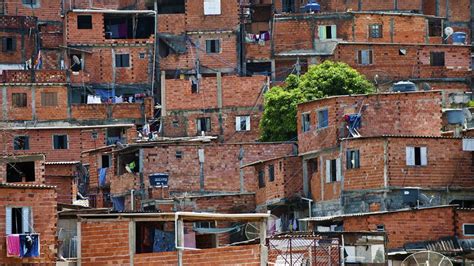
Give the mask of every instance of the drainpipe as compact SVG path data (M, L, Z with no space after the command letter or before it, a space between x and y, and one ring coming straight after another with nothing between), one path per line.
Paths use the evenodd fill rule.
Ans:
M133 188L131 191L131 211L134 211L134 206L135 208L134 203L134 194L135 190Z

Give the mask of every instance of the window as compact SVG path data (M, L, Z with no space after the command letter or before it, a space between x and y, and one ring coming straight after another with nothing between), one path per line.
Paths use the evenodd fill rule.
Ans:
M303 132L307 132L310 131L310 125L311 121L310 117L310 113L306 113L302 114L302 128Z
M198 93L199 91L199 82L197 78L197 77L192 76L190 79L191 85L191 93Z
M129 54L118 54L116 55L115 56L115 66L118 67L130 67L130 58Z
M22 0L22 3L25 5L35 5L37 4L37 0Z
M7 183L26 182L34 182L35 180L35 164L34 160L29 162L16 162L8 163L7 166Z
M359 50L357 60L358 58L358 64L363 65L369 65L373 64L373 54L372 50Z
M426 166L427 164L427 148L425 147L406 147L406 164L409 166Z
M339 157L338 159L328 160L326 160L326 183L341 181L341 177L342 173L341 172L341 161Z
M5 220L6 220L6 235L17 234L21 234L28 233L33 231L32 216L31 207L7 207L6 210Z
M57 93L55 92L42 92L41 95L41 105L45 107L53 107L58 105Z
M183 152L181 151L176 151L175 154L176 159L182 159L183 157Z
M16 38L14 37L3 37L2 40L2 51L5 52L12 52L16 51Z
M250 116L237 116L236 119L236 131L250 131Z
M325 110L320 110L317 112L318 116L318 129L320 129L328 127L328 109L323 109Z
M220 40L206 40L206 53L210 54L211 53L220 53Z
M430 38L431 37L441 37L442 35L442 20L440 19L429 19L428 25L429 23L429 29L428 29Z
M259 188L261 188L265 187L265 173L264 169L260 169L258 172L258 184Z
M29 137L27 136L15 136L14 139L14 150L29 150Z
M90 15L79 15L77 18L77 28L80 29L91 29L93 28L92 23L92 16Z
M273 182L275 178L274 166L273 164L268 166L269 177L269 181L272 182Z
M204 15L221 15L221 0L204 0Z
M319 39L321 40L332 39L336 39L337 37L337 26L335 25L323 25L325 26L320 26L318 27Z
M196 126L198 135L199 134L201 134L201 132L207 132L211 131L211 121L209 117L204 117L206 118L198 118L196 121Z
M379 232L384 232L385 231L385 227L384 224L380 224L376 225L376 231Z
M102 155L101 158L101 165L102 167L100 168L108 168L110 167L111 157L110 155Z
M12 106L16 108L28 107L27 106L27 94L25 93L12 93Z
M286 12L290 13L295 12L295 0L282 0L282 12Z
M474 224L463 224L463 232L464 236L474 236Z
M53 147L55 150L62 149L68 149L68 136L66 135L54 135L53 138Z
M139 53L139 58L141 59L145 59L146 58L146 54L144 53Z
M369 36L372 38L382 38L383 34L382 29L382 25L380 24L372 24L370 25L369 26Z
M360 163L359 150L348 150L346 153L346 169L351 169L360 168Z
M443 52L431 52L430 55L430 65L433 66L445 66L445 53Z

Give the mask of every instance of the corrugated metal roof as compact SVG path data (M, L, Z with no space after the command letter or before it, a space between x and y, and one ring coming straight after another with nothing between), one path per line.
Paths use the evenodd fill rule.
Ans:
M298 220L302 221L316 222L321 221L328 221L349 217L357 217L373 215L386 214L392 213L403 212L423 210L431 209L444 208L454 208L458 205L441 205L439 206L428 207L422 208L408 208L390 211L381 211L373 212L359 213L341 214L329 216L315 217L306 218Z
M55 186L39 184L33 184L15 183L0 183L0 188L6 188L25 189L54 189L57 187Z

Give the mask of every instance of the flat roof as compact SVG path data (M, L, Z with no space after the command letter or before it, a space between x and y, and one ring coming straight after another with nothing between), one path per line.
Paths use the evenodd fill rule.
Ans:
M301 221L313 222L328 221L336 220L349 217L359 217L373 215L378 215L396 213L402 212L417 211L444 208L455 208L458 206L456 205L438 205L440 206L436 206L421 208L408 208L390 211L378 211L374 212L356 213L344 214L334 215L328 216L314 217L299 219Z
M222 221L261 221L270 217L270 213L250 213L234 214L214 213L210 213L202 212L204 213L190 212L149 213L145 213L119 213L97 214L78 214L77 216L83 220L92 219L96 220L99 219L104 219L104 220L117 218L121 219L125 218L136 219L144 218L148 220L167 221L174 221L178 217L185 221L205 221L209 220Z
M125 10L105 9L74 9L70 11L74 13L100 13L119 14L155 14L155 11L153 10Z

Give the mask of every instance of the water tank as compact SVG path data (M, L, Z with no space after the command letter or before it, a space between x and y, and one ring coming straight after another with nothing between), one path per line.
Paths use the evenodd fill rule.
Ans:
M306 12L319 12L320 10L320 4L319 4L313 0L309 0L307 4L306 4L304 8Z
M466 33L462 32L456 32L452 34L452 38L453 44L464 44L466 43L467 35Z
M465 119L463 109L447 109L445 111L448 122L448 124L457 125L463 124Z
M416 85L412 82L408 81L401 81L394 84L393 83L392 91L395 92L410 92L417 91L417 89Z

